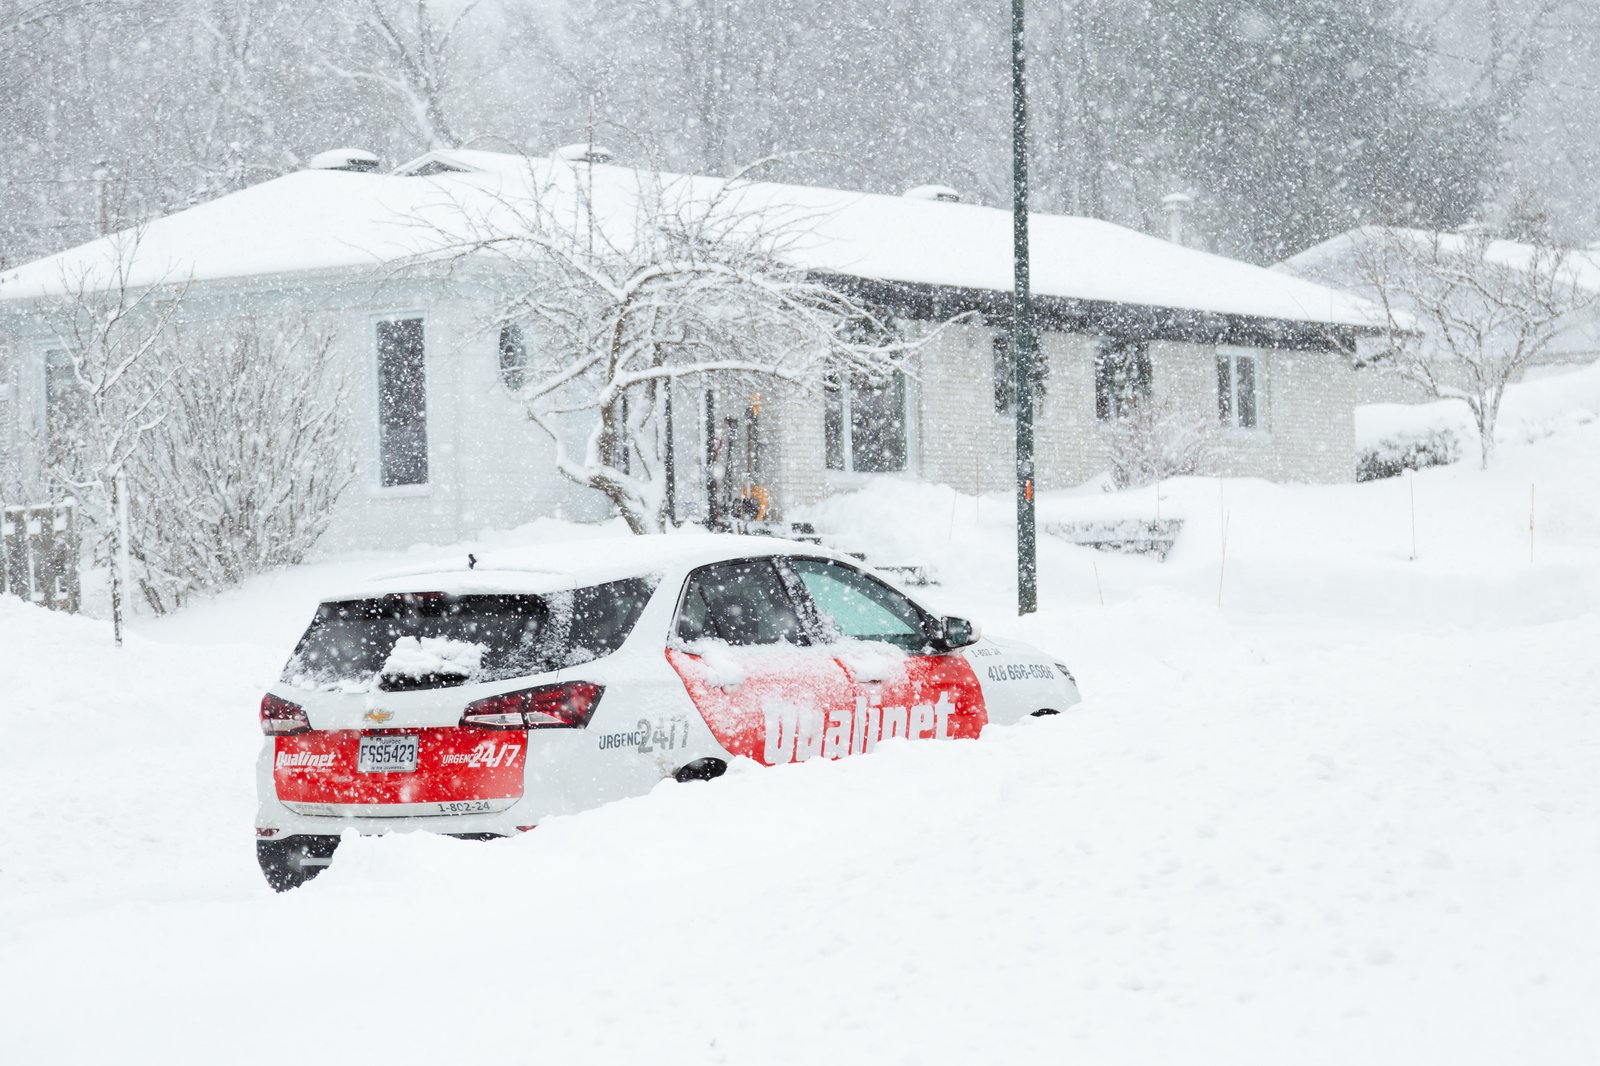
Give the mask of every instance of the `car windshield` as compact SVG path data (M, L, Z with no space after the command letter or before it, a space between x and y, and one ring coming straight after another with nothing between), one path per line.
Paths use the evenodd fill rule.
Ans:
M594 660L615 651L630 633L654 587L654 580L636 578L547 595L453 595L425 592L323 603L284 668L282 681L300 688L325 691L409 690L498 681L555 670Z

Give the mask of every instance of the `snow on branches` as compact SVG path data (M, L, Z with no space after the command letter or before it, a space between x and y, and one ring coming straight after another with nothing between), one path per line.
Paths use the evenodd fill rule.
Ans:
M67 280L67 295L51 314L50 328L60 342L46 354L46 419L37 447L45 480L57 491L96 496L105 516L97 525L111 566L114 618L119 635L126 602L119 559L131 556L131 576L156 614L171 611L198 590L224 588L268 568L299 563L325 529L338 496L354 479L354 459L344 440L348 401L346 380L332 370L329 339L297 320L233 321L215 327L190 321L186 282L139 286L128 283L141 235L137 228L117 237L107 266Z
M613 185L596 197L590 167L579 162L542 172L531 166L528 193L495 196L487 208L456 203L447 223L434 223L442 257L453 267L489 262L491 269L471 273L490 290L495 313L483 325L491 331L515 330L530 346L518 392L528 417L554 442L557 468L566 478L604 493L636 533L661 530L667 486L661 421L671 382L729 382L753 392L784 382L802 392L816 389L835 371L881 381L925 340L903 341L875 308L790 264L784 252L807 238L812 220L803 212L753 196L747 168L727 181L708 182L641 171L621 192Z
M326 529L339 496L355 480L355 460L347 438L349 380L335 369L330 337L295 319L239 322L228 328L177 335L166 353L174 370L163 417L130 462L131 540L138 583L150 608L160 615L180 606L197 591L227 588L255 574L301 562Z
M1436 398L1460 400L1470 408L1479 435L1482 465L1487 467L1493 454L1495 426L1507 385L1547 349L1576 316L1596 306L1600 293L1582 284L1569 251L1543 238L1530 244L1495 240L1485 233L1453 234L1407 230L1374 229L1363 232L1354 245L1355 271L1364 294L1384 308L1387 346L1380 358L1391 360L1397 371Z

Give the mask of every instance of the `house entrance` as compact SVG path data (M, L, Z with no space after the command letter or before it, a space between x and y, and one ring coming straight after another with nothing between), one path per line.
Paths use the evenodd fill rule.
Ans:
M707 528L723 531L743 529L747 524L767 519L771 504L768 484L768 465L763 430L761 394L734 396L708 388L704 394L703 443L703 485Z

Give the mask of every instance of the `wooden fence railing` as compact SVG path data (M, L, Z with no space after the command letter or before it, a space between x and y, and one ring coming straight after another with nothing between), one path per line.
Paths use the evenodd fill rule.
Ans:
M0 506L0 594L11 594L49 608L77 613L80 603L80 542L76 519L76 505L71 503L34 506Z

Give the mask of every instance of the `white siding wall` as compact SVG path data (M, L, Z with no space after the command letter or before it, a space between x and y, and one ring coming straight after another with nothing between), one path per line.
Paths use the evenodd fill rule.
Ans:
M302 315L333 333L336 357L351 377L350 447L358 458L359 477L341 503L323 549L398 548L417 543L448 543L556 513L581 520L602 517L610 507L599 494L569 484L554 470L554 448L499 381L497 335L483 326L487 308L470 285L418 281L377 286L369 279L308 277L194 286L186 304L190 321L232 322L249 316ZM1013 483L1014 422L995 410L990 328L966 324L947 328L918 354L910 394L911 475L954 486L964 492L1005 490ZM1268 351L1265 356L1266 428L1257 432L1217 432L1216 471L1298 481L1348 481L1354 473L1352 410L1357 376L1334 355ZM387 488L378 485L376 321L420 313L425 321L429 454L429 485ZM1049 372L1037 415L1037 471L1041 490L1077 484L1108 467L1105 441L1094 412L1093 338L1045 332L1039 343ZM866 480L825 470L822 390L779 386L764 390L761 423L773 519ZM1215 351L1207 346L1157 342L1151 346L1153 388L1178 399L1184 412L1216 426ZM680 514L700 515L703 496L703 385L679 386L675 399ZM25 447L39 379L32 365L51 342L47 331L12 317L13 403L22 425L10 428L0 409L0 456L13 429ZM727 403L737 407L745 397L728 394ZM8 381L0 354L0 388Z
M1262 361L1262 397L1265 417L1260 428L1251 430L1229 429L1218 426L1215 347L1164 342L1150 345L1154 391L1177 399L1182 416L1215 427L1210 473L1299 482L1346 482L1354 480L1355 459L1353 412L1356 376L1345 357L1332 353L1256 350Z
M341 501L320 549L399 548L419 543L450 543L489 528L506 528L557 512L588 519L605 513L598 495L571 485L554 472L553 447L499 382L497 337L478 326L486 316L466 288L426 283L377 283L365 276L297 279L264 279L250 285L225 282L193 285L184 304L190 326L236 323L250 317L300 316L333 335L333 359L350 377L349 447L357 459L358 476ZM381 318L423 316L430 477L427 486L381 487L378 466L376 324ZM20 353L16 404L24 430L31 430L43 375L35 364L54 340L43 321L13 314L14 351ZM0 448L4 447L4 416L0 414Z
M497 333L483 328L483 309L470 302L439 300L428 291L408 295L397 292L341 316L340 343L353 374L353 424L359 449L361 474L345 499L324 543L330 549L349 547L401 548L416 543L446 543L472 537L487 528L510 528L551 514L590 520L606 514L606 503L599 495L566 482L555 470L553 443L522 413L522 407L499 380ZM376 323L384 318L407 317L419 311L424 318L430 480L426 486L381 487L378 462Z
M1157 341L1150 346L1153 392L1176 399L1179 415L1211 430L1214 450L1207 472L1305 482L1349 482L1354 476L1353 406L1356 376L1343 357L1328 353L1262 350L1264 429L1228 431L1218 424L1214 346ZM1004 490L1013 484L1015 427L1012 416L995 412L991 329L978 326L950 326L920 353L914 405L920 477L968 492ZM1040 489L1077 485L1110 467L1108 445L1095 411L1094 366L1096 338L1049 332L1040 335L1040 355L1048 366L1044 392L1036 411L1035 461ZM781 492L789 506L812 502L853 482L823 470L821 397L813 395L785 407Z
M0 503L23 502L4 499L6 492L18 485L21 479L20 457L21 427L19 423L19 408L17 382L17 361L13 355L15 348L6 336L0 334Z
M825 468L824 398L820 388L806 389L789 385L770 390L764 411L769 418L764 428L766 454L771 472L774 518L781 520L796 507L819 501L828 494L831 474Z

